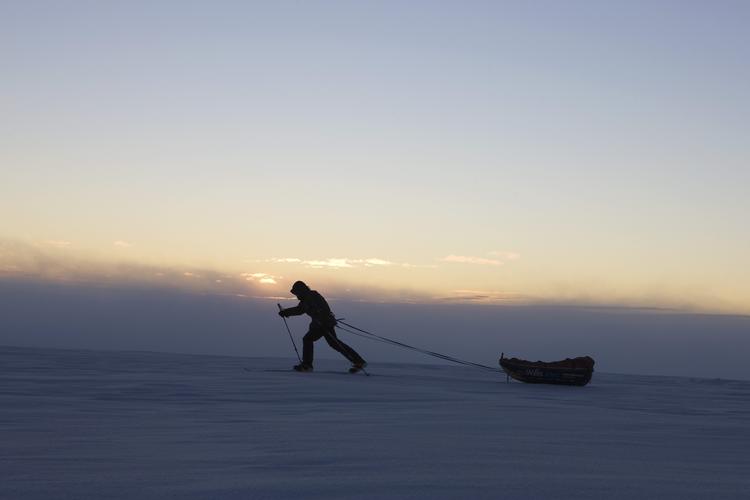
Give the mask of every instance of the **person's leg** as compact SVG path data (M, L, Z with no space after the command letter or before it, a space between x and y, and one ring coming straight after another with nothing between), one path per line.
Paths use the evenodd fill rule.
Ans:
M313 365L314 351L314 342L321 338L324 334L324 331L315 325L311 324L308 331L303 338L303 352L302 363L311 366Z
M333 349L340 353L349 360L352 364L359 365L365 363L364 359L353 349L336 336L335 332L332 328L331 330L326 330L324 335L327 342Z

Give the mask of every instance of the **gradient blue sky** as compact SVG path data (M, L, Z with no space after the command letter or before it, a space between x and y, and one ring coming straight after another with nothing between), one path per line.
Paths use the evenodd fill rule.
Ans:
M85 262L134 264L174 269L207 270L259 286L263 274L269 295L285 293L290 282L301 277L337 290L375 288L385 295L515 298L529 302L585 302L672 307L734 313L750 313L749 159L750 75L750 2L624 2L4 2L0 2L0 211L0 275L55 278L38 265L39 253L66 264L66 278L81 272Z

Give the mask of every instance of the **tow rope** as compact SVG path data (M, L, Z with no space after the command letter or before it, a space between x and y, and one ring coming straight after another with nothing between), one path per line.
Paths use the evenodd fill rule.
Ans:
M420 348L367 331L345 322L338 318L336 327L343 331L371 340L389 344L418 352L430 356L455 363L497 372L500 369L478 363L464 360L451 356Z

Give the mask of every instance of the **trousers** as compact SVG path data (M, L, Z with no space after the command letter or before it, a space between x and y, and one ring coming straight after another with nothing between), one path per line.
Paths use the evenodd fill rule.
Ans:
M349 361L354 364L364 363L364 359L352 348L338 338L333 327L330 327L315 322L311 323L308 331L303 338L303 363L312 366L314 354L314 342L324 337L330 347L343 355Z

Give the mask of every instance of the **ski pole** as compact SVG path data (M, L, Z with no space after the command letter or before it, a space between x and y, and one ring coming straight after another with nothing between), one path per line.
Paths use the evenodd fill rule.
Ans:
M283 315L282 318L285 325L292 343L300 364L302 363L302 360L300 356L295 343L289 327L285 317ZM281 305L277 303L280 312L284 310L283 309Z

